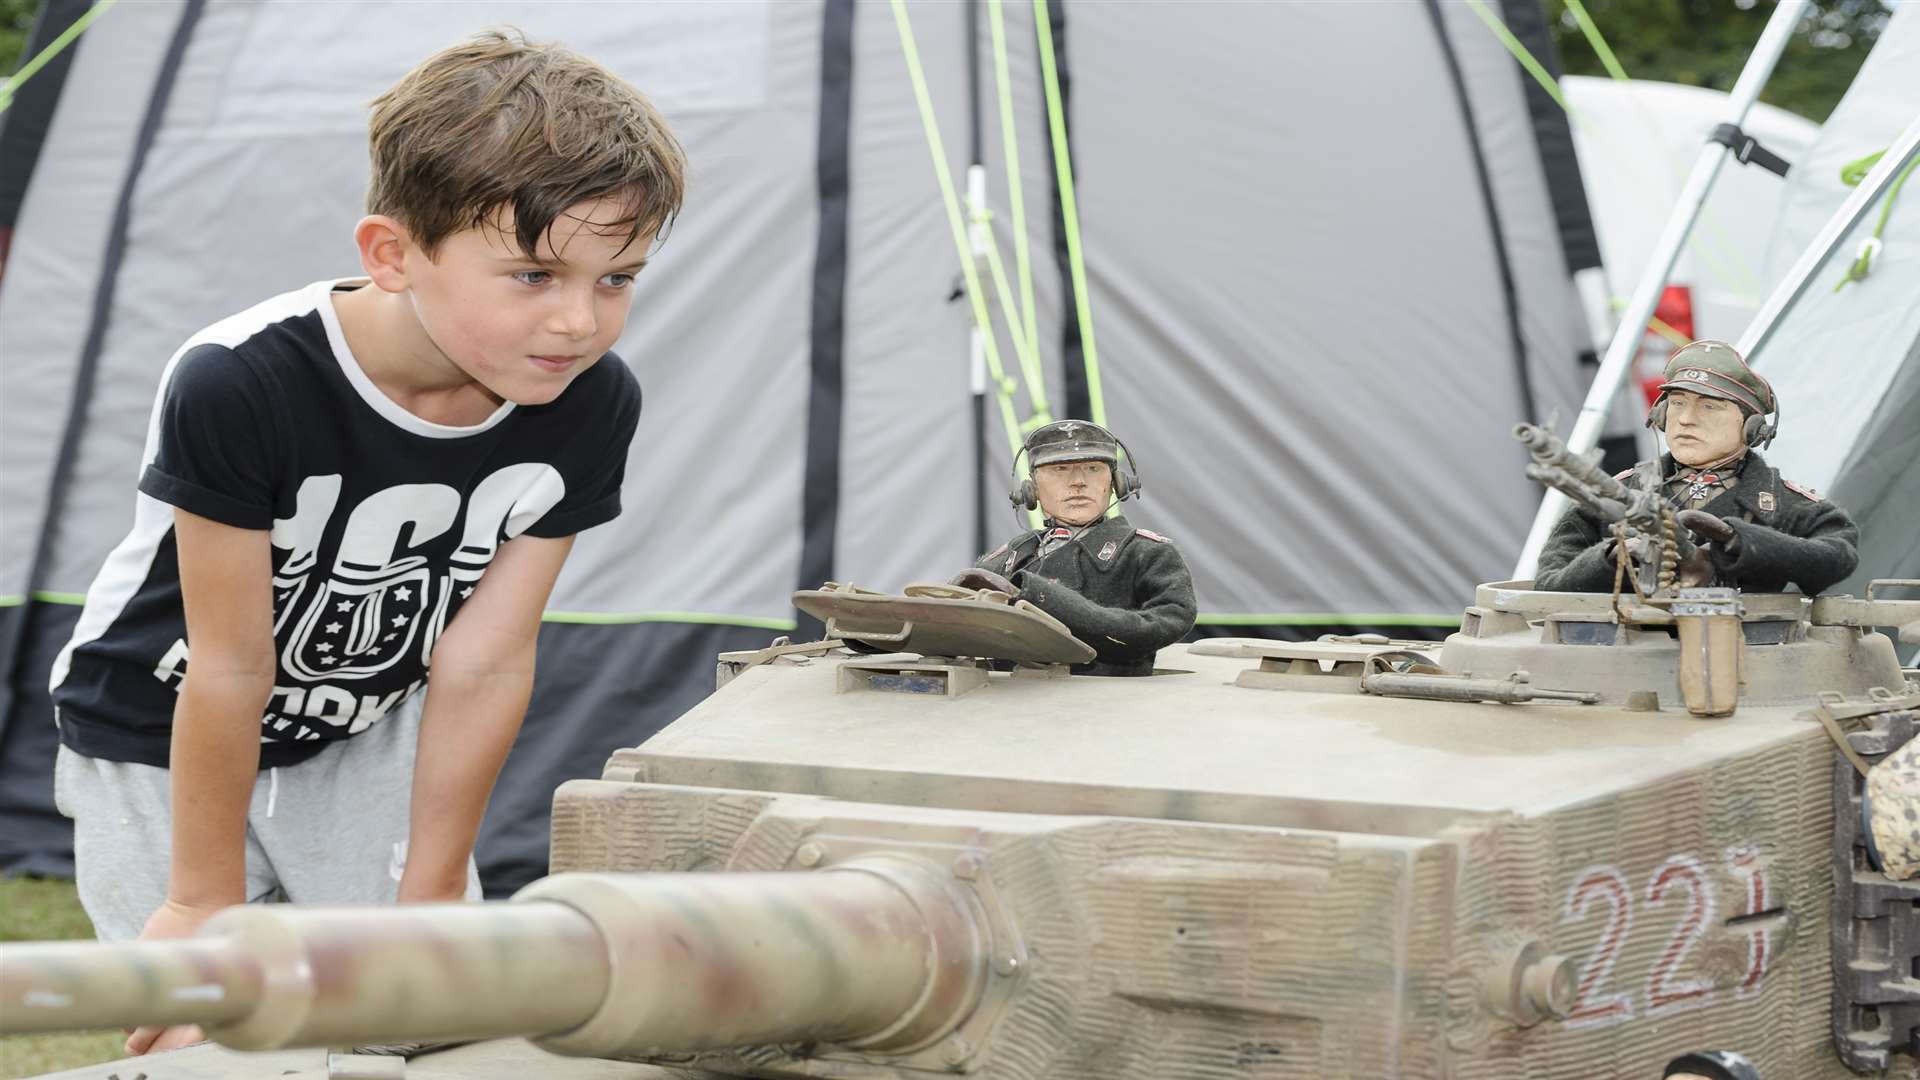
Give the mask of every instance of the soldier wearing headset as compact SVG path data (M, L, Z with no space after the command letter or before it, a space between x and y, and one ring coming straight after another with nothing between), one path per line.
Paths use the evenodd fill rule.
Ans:
M1120 513L1107 518L1107 510L1140 493L1140 483L1129 452L1107 429L1085 421L1066 420L1039 427L1029 436L1014 462L1016 485L1009 495L1016 509L1041 509L1043 528L1024 531L955 577L952 584L973 588L991 588L1030 602L1066 625L1074 636L1096 649L1095 661L1073 667L1075 674L1122 676L1151 675L1157 650L1180 640L1194 625L1196 608L1190 572L1174 544L1166 536L1131 526ZM1018 480L1019 456L1029 458L1032 479Z
M1702 565L1681 568L1701 584L1732 585L1749 591L1780 592L1791 582L1810 597L1848 577L1858 562L1858 530L1844 511L1812 491L1784 479L1756 451L1773 441L1780 406L1769 383L1749 367L1732 345L1704 339L1681 348L1670 357L1646 424L1664 434L1670 452L1655 461L1642 462L1618 477L1628 483L1655 482L1678 510L1678 521L1704 543ZM1616 556L1612 534L1590 511L1574 506L1558 521L1539 558L1536 588L1553 591L1606 592L1613 586ZM1635 560L1648 555L1629 546Z

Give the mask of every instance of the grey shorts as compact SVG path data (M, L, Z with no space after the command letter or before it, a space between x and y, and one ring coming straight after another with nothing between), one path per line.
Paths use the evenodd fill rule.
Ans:
M247 816L246 887L249 902L285 901L327 905L393 903L405 861L414 757L423 693L415 695L366 732L331 744L314 757L291 767L262 770L255 783ZM86 757L61 745L56 755L55 806L73 820L78 895L101 940L133 940L166 896L170 855L170 775L167 769ZM467 897L481 898L477 869L469 860Z

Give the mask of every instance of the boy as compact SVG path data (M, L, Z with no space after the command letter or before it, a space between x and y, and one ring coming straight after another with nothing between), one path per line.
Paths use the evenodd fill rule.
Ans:
M56 768L56 800L74 821L79 895L103 940L188 936L223 905L275 898L328 904L477 898L471 853L486 801L529 701L539 617L576 533L614 518L641 393L626 363L608 352L626 322L634 276L681 206L684 155L658 113L632 86L567 49L491 32L428 58L371 106L369 212L353 232L366 277L318 283L260 304L197 333L169 362L149 430L133 530L105 563L51 679L62 744ZM129 1053L193 1042L196 1028L135 1031ZM402 707L425 684L425 709Z
M1670 358L1646 424L1664 434L1670 451L1659 460L1640 463L1619 478L1643 477L1657 484L1677 511L1678 522L1706 544L1695 567L1682 566L1682 575L1709 578L1699 583L1735 586L1754 592L1781 592L1791 583L1810 597L1846 578L1857 566L1858 531L1844 510L1783 478L1756 451L1772 440L1776 426L1766 418L1779 412L1772 387L1727 343L1702 339L1679 349ZM1603 592L1612 589L1616 560L1611 533L1589 510L1571 507L1550 534L1539 560L1536 587L1548 591ZM1629 552L1638 561L1645 553Z
M1036 428L1020 450L1030 461L1032 477L1010 493L1016 508L1042 510L1044 528L1027 531L985 555L951 582L971 588L991 588L1029 601L1062 622L1076 637L1096 649L1096 660L1072 668L1077 675L1151 676L1157 650L1180 640L1195 624L1196 606L1191 577L1182 556L1166 536L1132 527L1122 515L1106 518L1107 510L1140 492L1136 472L1119 468L1122 444L1102 426L1069 419Z

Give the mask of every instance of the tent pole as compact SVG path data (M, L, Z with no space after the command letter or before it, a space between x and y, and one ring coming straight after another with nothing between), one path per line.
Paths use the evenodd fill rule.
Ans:
M1582 453L1596 446L1609 408L1624 382L1667 279L1730 150L1725 145L1709 142L1702 148L1624 312L1566 444L1573 452ZM1805 0L1780 0L1728 97L1726 123L1742 124L1806 11ZM1565 496L1550 489L1542 501L1511 577L1516 580L1532 578L1547 537L1569 503Z
M972 509L974 543L971 553L976 556L988 550L987 514L988 464L986 435L987 415L986 403L987 371L983 331L977 323L971 327L969 339L969 374L972 403L972 425L974 492ZM970 220L975 220L984 207L983 127L980 64L980 7L983 0L968 0L965 5L970 123L970 145L968 183ZM977 250L973 254L977 260L980 254Z

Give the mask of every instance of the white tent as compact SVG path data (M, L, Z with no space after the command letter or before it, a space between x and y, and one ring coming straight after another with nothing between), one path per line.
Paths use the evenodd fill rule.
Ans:
M584 535L553 599L534 704L482 836L482 867L497 890L543 870L548 790L558 778L594 774L611 748L641 741L708 691L716 651L761 645L794 625L790 591L830 578L883 588L947 575L1016 527L1001 492L1010 455L990 408L986 494L978 500L966 304L950 301L959 265L889 5L836 0L735 3L263 4L223 0L156 0L116 6L81 38L58 94L41 93L46 136L36 155L0 154L0 192L22 190L0 296L0 507L0 626L10 703L0 710L0 868L59 842L45 799L47 663L72 624L72 603L127 526L144 421L165 359L185 334L265 296L356 269L348 237L365 189L364 104L422 56L476 29L507 22L597 56L651 93L689 147L693 185L684 217L646 274L621 352L647 394L620 521ZM1474 582L1502 574L1536 500L1509 427L1574 403L1582 330L1570 275L1596 259L1564 121L1467 6L1444 3L1241 5L1055 2L1047 9L1068 89L1067 117L1107 415L1135 452L1147 495L1132 519L1176 537L1194 568L1205 624L1306 633L1330 625L1441 625L1456 617ZM1054 414L1086 415L1091 377L1065 285L1032 5L1006 4L1011 77L1045 376ZM909 8L952 170L965 168L970 140L968 5L914 3ZM999 250L1014 252L985 19L975 22L984 154ZM1508 0L1505 18L1541 54L1548 50L1536 0ZM30 124L24 95L2 139Z
M1572 131L1612 297L1623 299L1632 292L1639 269L1648 264L1669 211L1680 196L1688 171L1712 129L1726 117L1728 96L1724 91L1660 82L1567 75L1559 81L1575 119ZM1777 219L1787 191L1781 178L1757 167L1723 169L1668 280L1691 290L1695 336L1733 341L1759 308L1765 294L1768 232L1752 225ZM1781 108L1757 103L1741 128L1791 163L1802 163L1820 125Z
M1920 578L1920 182L1881 194L1754 351L1755 368L1772 380L1782 402L1781 434L1769 458L1794 482L1815 488L1851 512L1862 530L1861 563L1855 576L1835 590L1860 593L1873 578ZM1854 191L1841 178L1842 166L1889 147L1920 117L1920 12L1907 5L1897 9L1854 83L1790 175L1787 199L1771 240L1770 275L1783 281L1795 259ZM1868 241L1877 249L1865 278L1840 285Z

